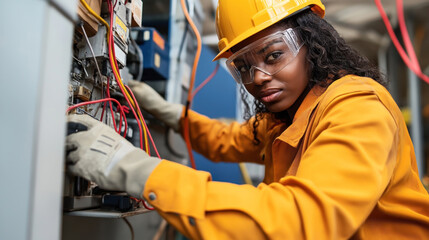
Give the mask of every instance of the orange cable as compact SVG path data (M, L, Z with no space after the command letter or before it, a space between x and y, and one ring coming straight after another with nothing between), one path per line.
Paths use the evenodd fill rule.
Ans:
M189 156L192 168L196 169L195 161L193 156L191 143L190 140L189 123L189 119L188 112L191 107L192 97L192 93L195 81L197 67L201 53L202 43L200 34L197 28L189 14L189 13L186 7L185 0L180 0L183 12L196 37L197 41L197 49L196 54L194 60L191 76L188 93L186 106L185 110L184 125L184 138L186 143Z

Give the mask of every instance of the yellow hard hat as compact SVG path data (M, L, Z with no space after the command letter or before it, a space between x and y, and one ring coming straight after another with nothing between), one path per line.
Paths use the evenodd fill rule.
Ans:
M325 13L325 8L320 0L219 0L216 15L216 28L219 41L218 45L220 53L214 58L214 61L222 58L226 58L231 55L230 48L258 32L265 29L274 24L300 10L308 6L314 12L323 18Z

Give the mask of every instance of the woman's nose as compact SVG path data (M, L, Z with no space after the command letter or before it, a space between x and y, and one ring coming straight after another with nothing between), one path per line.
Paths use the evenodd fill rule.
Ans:
M272 76L267 73L261 69L255 67L253 70L253 80L254 84L258 85L262 85L264 82L269 81L272 79Z

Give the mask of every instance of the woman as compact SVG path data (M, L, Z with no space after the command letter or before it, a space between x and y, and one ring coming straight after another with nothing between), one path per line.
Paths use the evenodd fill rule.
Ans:
M175 163L150 157L121 138L110 128L88 117L72 116L68 121L85 125L89 130L67 136L67 149L72 150L67 157L71 171L94 181L106 189L125 190L132 195L146 198L163 217L189 238L198 239L421 239L429 237L429 198L418 177L412 144L400 111L384 86L384 79L375 67L344 43L335 30L323 19L324 7L320 1L308 1L220 0L218 8L217 19L220 53L215 59L228 58L227 65L235 80L247 89L255 98L255 116L243 124L234 123L226 125L189 111L191 141L194 149L214 161L253 162L265 164L265 181L257 187L210 181L210 175ZM147 110L179 132L183 121L181 105L167 103L144 83L131 82L131 86L140 104Z

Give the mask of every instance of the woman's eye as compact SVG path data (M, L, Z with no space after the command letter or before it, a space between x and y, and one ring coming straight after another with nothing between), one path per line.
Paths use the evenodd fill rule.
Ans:
M278 51L277 52L273 52L269 54L266 58L266 61L269 63L275 61L279 58L280 58L283 53Z
M237 66L237 69L242 73L244 73L248 71L248 67L245 65L241 66Z

